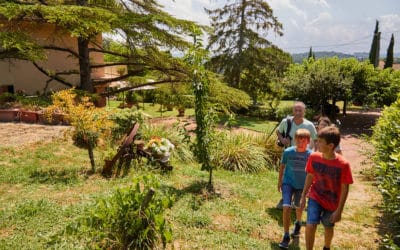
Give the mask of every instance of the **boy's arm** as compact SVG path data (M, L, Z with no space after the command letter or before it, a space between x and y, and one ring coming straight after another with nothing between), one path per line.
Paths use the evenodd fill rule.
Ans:
M283 177L283 173L285 168L285 164L281 164L280 167L279 171L278 184L278 192L281 192L282 183Z
M300 209L302 209L302 211L305 207L306 197L309 189L312 183L313 178L313 174L309 173L307 173L304 186L302 193L301 199L300 202Z
M348 194L349 190L349 184L341 184L341 195L339 201L338 208L332 213L330 220L332 224L341 220L341 215L343 211L344 206L347 199Z

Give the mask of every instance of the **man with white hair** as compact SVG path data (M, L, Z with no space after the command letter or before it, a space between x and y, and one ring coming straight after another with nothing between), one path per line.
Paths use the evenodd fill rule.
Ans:
M280 123L276 131L279 141L283 144L285 148L287 147L294 146L295 141L294 138L296 131L301 128L307 129L310 133L311 137L310 143L308 147L317 151L316 145L317 136L317 132L315 127L313 123L305 118L305 111L306 107L304 103L300 101L296 101L293 106L292 113L293 111L293 116L285 117ZM282 209L282 204L283 200L281 199L275 208ZM289 126L290 131L287 131ZM289 123L292 125L288 126L288 124Z

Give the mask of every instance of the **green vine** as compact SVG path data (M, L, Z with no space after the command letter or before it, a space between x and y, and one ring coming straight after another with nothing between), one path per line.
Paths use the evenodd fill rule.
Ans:
M194 28L192 35L194 40L192 48L188 51L187 59L193 68L192 75L193 82L192 83L195 99L195 115L197 127L195 131L196 135L195 155L200 163L202 164L202 170L205 170L209 172L209 177L208 186L210 190L213 190L212 178L213 176L213 167L211 163L211 150L214 134L215 114L208 104L209 90L209 77L207 71L204 66L204 62L208 59L208 52L204 50L201 41L198 37L202 32L198 29Z

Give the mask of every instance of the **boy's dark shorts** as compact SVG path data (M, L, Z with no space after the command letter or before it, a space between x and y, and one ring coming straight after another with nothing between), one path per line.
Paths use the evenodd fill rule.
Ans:
M330 211L323 208L318 202L313 199L309 198L308 202L307 217L307 224L318 224L321 222L326 227L334 227L334 223L330 223L330 218L334 211Z
M283 207L291 207L292 200L292 196L293 196L293 200L295 207L300 207L300 201L303 189L296 189L294 188L290 185L286 184L282 184L281 190L282 188Z

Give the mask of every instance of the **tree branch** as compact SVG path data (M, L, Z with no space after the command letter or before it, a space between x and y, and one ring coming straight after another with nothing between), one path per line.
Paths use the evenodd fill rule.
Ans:
M137 63L121 62L116 62L114 63L107 63L103 64L91 65L91 68L99 68L112 66L123 65L128 65L139 66L143 66L144 68L145 64Z
M104 92L99 95L103 96L107 96L114 95L114 94L126 91L137 88L145 86L152 86L161 84L166 83L180 83L185 82L184 80L180 79L164 79L162 80L153 82L142 84L135 86L131 86L122 88L115 90Z
M108 54L118 56L125 58L129 58L129 56L124 54L122 54L112 51L110 51L102 49L93 48L89 48L89 52L96 52Z
M74 88L74 85L68 82L61 78L56 74L57 75L52 75L48 73L45 69L38 65L36 62L32 61L33 65L41 72L50 78L55 80L60 83L72 88L73 86Z
M44 48L42 49L53 50L62 51L71 53L73 55L77 58L79 58L79 54L76 52L70 49L66 48L59 47L51 45L47 45L42 47Z

